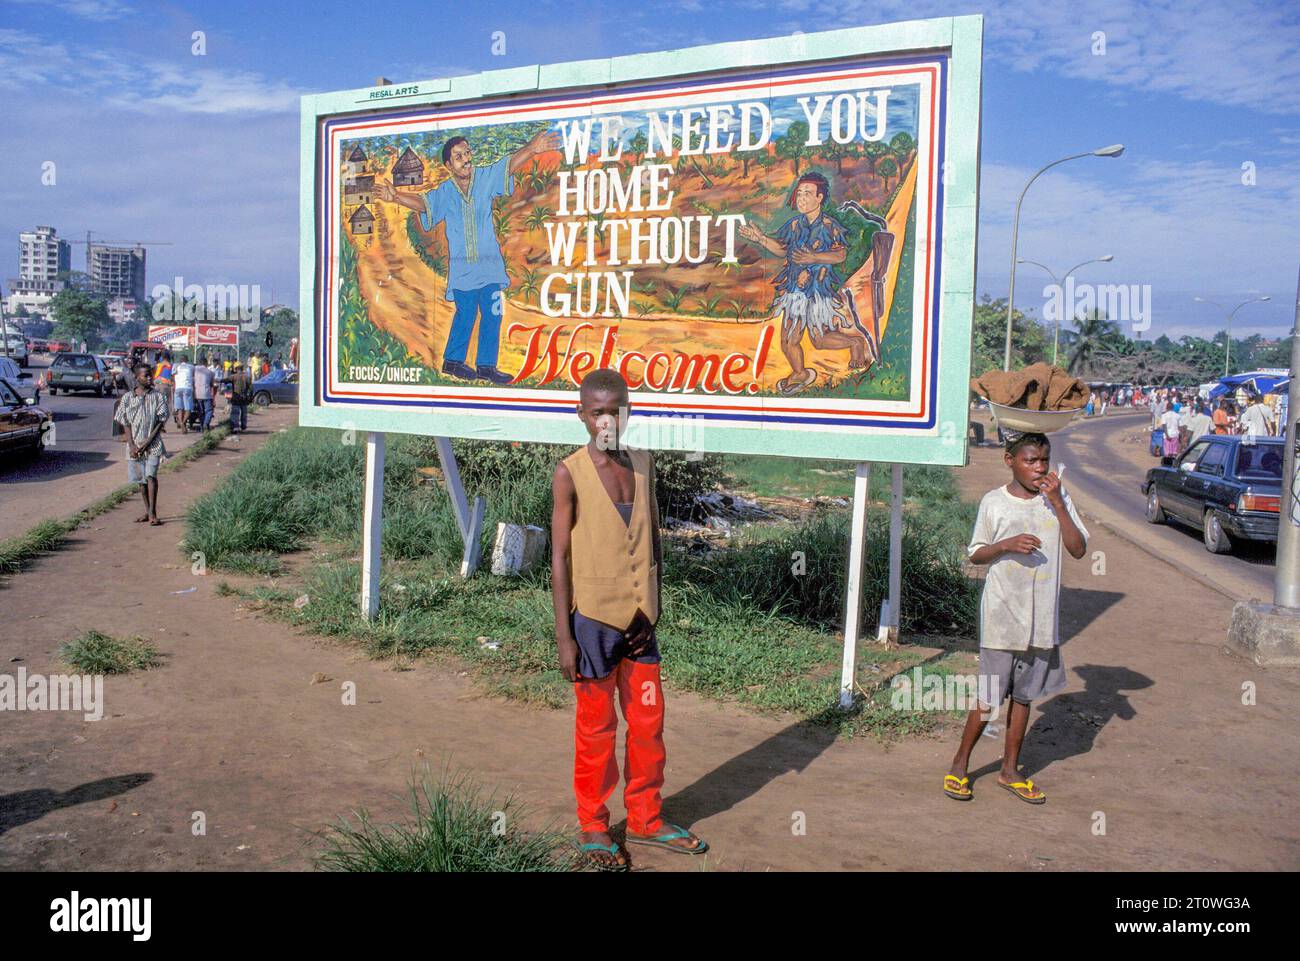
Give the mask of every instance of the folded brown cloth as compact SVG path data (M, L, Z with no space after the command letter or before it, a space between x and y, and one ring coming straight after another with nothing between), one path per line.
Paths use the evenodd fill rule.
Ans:
M1070 375L1062 368L1040 362L1017 371L990 371L970 381L971 390L995 404L1029 410L1073 410L1085 406L1090 390L1084 382Z

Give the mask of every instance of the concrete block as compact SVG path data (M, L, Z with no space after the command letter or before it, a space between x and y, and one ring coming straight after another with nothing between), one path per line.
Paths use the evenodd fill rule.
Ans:
M1227 640L1227 648L1261 666L1300 666L1300 610L1277 607L1265 601L1238 602L1234 607Z

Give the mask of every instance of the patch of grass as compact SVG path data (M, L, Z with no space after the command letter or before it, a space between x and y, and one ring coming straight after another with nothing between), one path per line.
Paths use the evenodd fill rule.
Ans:
M38 523L23 534L0 542L0 576L18 573L39 556L58 550L66 544L69 534L86 522L118 506L138 494L138 485L128 484L117 488L86 508L64 518L47 519ZM215 448L228 432L228 428L219 428L209 431L193 445L164 464L163 470L177 470L199 456Z
M129 673L140 670L148 670L158 666L161 662L157 649L142 637L119 638L91 629L60 646L60 657L77 673L97 675Z
M325 870L355 872L563 872L576 871L582 866L571 840L552 830L526 831L519 826L526 815L512 795L499 800L493 795L485 795L480 787L465 775L445 773L435 782L426 773L409 787L410 814L405 822L376 825L364 809L355 812L353 822L345 819L321 832L328 848L318 856L318 865Z

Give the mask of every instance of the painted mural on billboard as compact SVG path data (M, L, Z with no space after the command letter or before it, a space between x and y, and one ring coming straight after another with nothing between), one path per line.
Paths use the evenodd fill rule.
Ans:
M792 426L933 429L938 327L942 136L946 59L872 61L664 83L587 95L392 110L322 124L320 260L331 268L318 282L318 379L323 402L451 406L508 398L519 410L568 412L581 377L598 366L618 368L632 387L635 407Z

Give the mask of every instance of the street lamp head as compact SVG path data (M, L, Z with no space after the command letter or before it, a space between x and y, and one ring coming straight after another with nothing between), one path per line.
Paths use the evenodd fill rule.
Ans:
M1272 298L1268 295L1264 295L1259 298L1260 301L1268 301Z
M1099 262L1111 262L1115 259L1113 255L1108 254L1099 258Z
M1121 144L1115 144L1093 151L1093 156L1104 157L1117 157L1123 154L1125 147Z
M1205 299L1198 295L1193 297L1194 301L1199 302L1208 302Z

